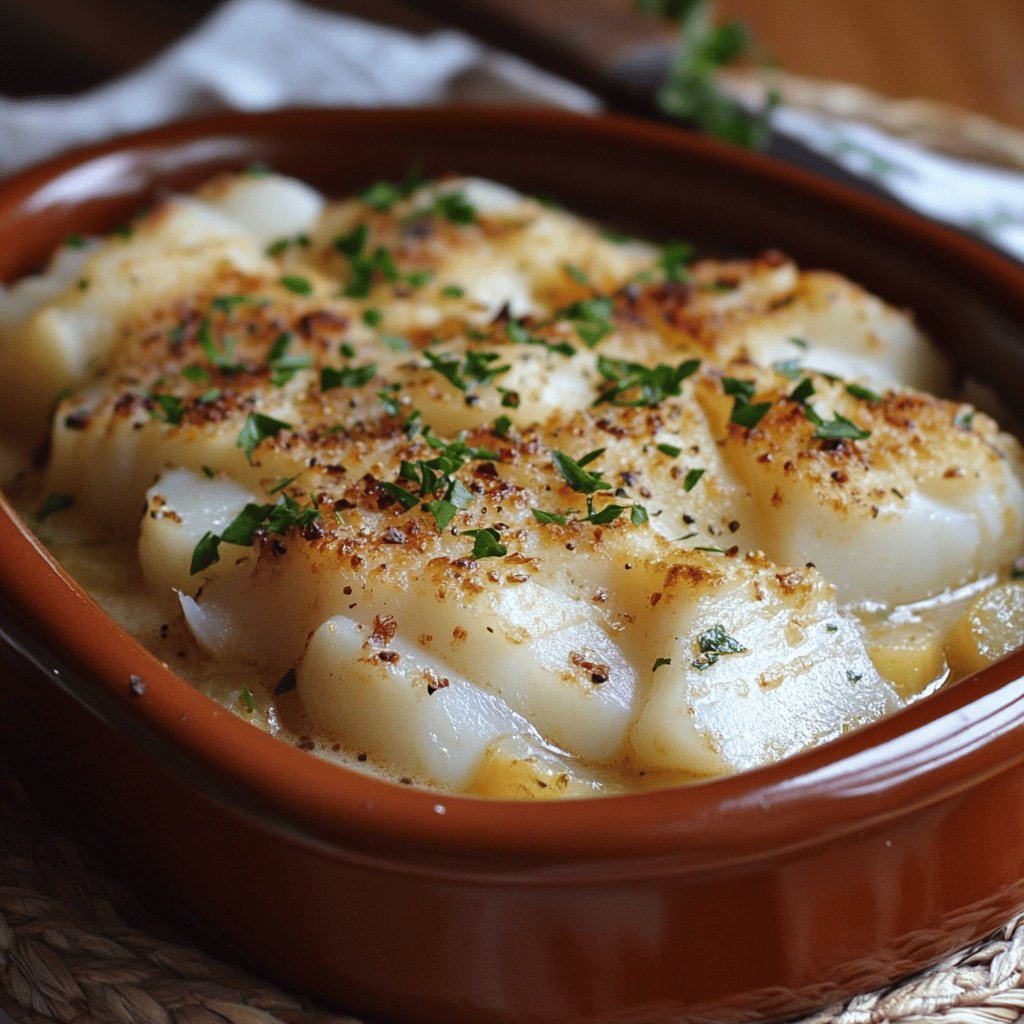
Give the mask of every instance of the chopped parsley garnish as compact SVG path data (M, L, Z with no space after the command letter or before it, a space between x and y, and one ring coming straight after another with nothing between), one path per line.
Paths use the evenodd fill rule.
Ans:
M385 481L380 481L380 485L388 494L402 505L405 511L408 511L415 507L420 501L420 496L413 493L397 484Z
M859 682L863 677L863 673L858 673L850 669L846 669L846 677L849 682L854 683Z
M256 709L256 703L252 692L248 686L243 685L241 692L242 699L248 713L253 713Z
M821 422L820 417L813 436L814 440L836 441L849 440L863 440L870 437L870 431L864 430L848 419L839 414L830 422Z
M151 416L166 424L177 425L181 423L184 413L184 403L181 398L170 394L160 393L150 393L148 397L153 404L151 411Z
M74 497L70 495L56 492L48 495L44 500L36 513L36 519L40 522L73 506L74 502Z
M572 263L567 262L562 264L562 268L566 275L579 284L585 287L590 285L589 279L585 272L578 266Z
M825 628L827 632L832 633L838 632L839 628L837 624L831 623L827 623Z
M64 244L67 248L79 250L85 247L87 243L84 235L73 233L65 237Z
M458 225L467 225L474 222L477 214L476 209L470 201L464 190L459 189L435 196L429 206L423 210L417 212L414 216L437 214Z
M465 290L460 285L450 284L442 288L440 294L442 298L451 299L460 299L466 296Z
M231 313L239 306L247 304L258 306L263 306L267 304L266 300L260 299L245 295L226 295L214 297L211 301L211 309L217 310L229 314Z
M313 294L313 286L309 279L305 277L297 275L285 275L279 278L279 283L288 290L300 296L308 297Z
M78 289L82 291L88 290L91 284L90 280L86 278L80 278L76 283Z
M664 274L666 280L673 283L682 283L689 279L689 266L695 255L694 247L683 241L673 241L664 245L658 259L658 265Z
M497 376L511 369L510 364L494 365L501 358L498 353L475 350L468 350L463 361L444 353L439 354L426 350L422 353L432 368L443 376L459 390L468 391L471 384L490 384Z
M416 167L410 169L403 181L398 183L380 180L373 183L361 193L359 198L367 205L379 212L387 212L399 201L411 195L422 183L422 176Z
M268 359L268 365L271 372L270 383L276 387L282 387L292 380L299 370L309 368L313 363L313 356L309 353L293 356L288 356L288 351L294 339L294 334L286 331L278 335L271 347Z
M804 403L812 396L816 393L811 377L804 377L788 396L789 400L800 403Z
M281 430L291 430L291 424L260 413L250 412L247 416L243 427L236 440L236 446L244 451L251 464L254 451L264 439L276 436Z
M493 426L493 430L496 435L501 438L506 438L512 426L512 420L506 415L501 415L495 419Z
M791 344L797 347L805 350L809 348L809 343L804 339L797 337L790 337L786 340Z
M854 383L848 383L845 389L848 394L855 398L874 403L882 402L882 396L870 389L861 385Z
M193 575L205 569L219 560L219 552L220 538L211 532L207 531L196 545L192 554L189 574Z
M674 367L664 364L650 367L627 361L598 356L597 367L602 377L612 383L601 392L593 404L597 405L606 402L619 406L635 407L656 405L668 397L681 395L680 386L683 380L692 375L700 366L700 359L687 360Z
M706 471L704 468L694 468L688 471L683 483L684 491L688 493L693 490Z
M614 329L610 319L614 310L611 299L605 296L596 296L591 298L582 300L560 310L555 315L555 319L564 319L572 321L578 336L588 348L593 348Z
M340 387L359 388L364 386L376 375L378 367L374 362L363 366L325 367L321 368L320 377L320 390L324 392Z
M411 351L412 345L408 339L397 335L387 334L383 334L380 338L381 343L387 348L393 351Z
M180 372L181 376L193 382L204 382L209 380L210 374L206 368L196 364L191 364L182 368Z
M564 453L556 450L552 450L552 458L555 465L566 484L578 493L589 494L613 489L611 484L602 479L601 471L588 472L584 467L599 457L605 450L601 448L590 452L577 461Z
M396 416L400 415L400 405L397 395L401 387L400 383L393 383L377 392L377 396L381 402L385 410L389 415Z
M193 575L219 561L219 546L223 542L244 546L252 546L257 531L264 528L270 533L283 533L293 527L304 528L317 520L321 514L315 505L301 506L289 495L282 495L276 503L262 505L249 502L219 536L208 531L195 547L192 556L190 571Z
M669 457L674 458L678 457L682 452L682 448L666 443L660 443L656 446L658 451Z
M216 477L216 473L214 469L209 466L204 464L201 467L202 474L209 479L213 479Z
M973 428L973 423L975 415L975 410L971 409L965 409L957 412L953 420L953 425L965 431L971 431Z
M405 278L406 282L413 288L419 288L423 286L436 276L436 271L429 269L420 269L409 272Z
M274 258L281 256L290 248L307 248L310 244L310 239L308 235L302 234L289 237L282 237L275 240L268 245L265 250L265 254L269 257Z
M359 223L347 234L334 237L332 245L336 251L351 258L359 256L364 249L368 236L368 226L364 223Z
M749 429L756 427L771 408L771 402L751 403L750 400L754 395L756 388L753 381L726 377L722 380L724 393L734 396L734 403L730 418L730 422Z
M462 535L474 537L474 545L471 558L478 559L489 557L501 557L507 554L507 547L500 543L500 535L496 529L488 527L481 529L462 531Z
M747 650L744 646L726 632L725 627L719 623L697 636L696 643L701 656L691 662L692 666L701 672L716 663L720 656L741 653Z
M380 309L374 308L368 308L362 312L361 317L363 321L368 327L375 328L379 326L383 319L383 313Z
M542 524L552 524L565 525L568 520L567 514L546 511L532 507L531 512L536 521Z
M634 504L631 508L630 517L632 524L637 526L645 524L649 522L649 515L644 505Z
M555 343L549 342L542 338L531 334L521 322L511 319L506 325L506 335L513 344L526 345L535 345L546 349L551 352L568 357L575 355L576 349L567 342L559 342Z
M197 333L197 338L203 351L207 358L217 369L226 374L243 372L246 368L245 364L234 360L234 349L235 343L233 338L225 336L219 348L210 328L209 321L204 320L201 324Z
M438 530L442 531L450 524L458 509L454 502L449 501L442 499L436 499L424 503L424 507L432 514L435 520Z
M498 386L497 391L502 397L501 403L503 408L511 408L515 409L520 407L521 402L521 395L516 391Z
M134 230L131 225L122 225L115 228L112 232L113 236L124 241L130 240L133 236Z

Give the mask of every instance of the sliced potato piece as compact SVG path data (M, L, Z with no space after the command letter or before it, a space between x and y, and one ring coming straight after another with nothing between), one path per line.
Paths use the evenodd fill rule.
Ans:
M1024 644L1024 581L1010 581L987 591L974 600L952 630L947 640L946 655L955 674L964 675L977 671Z

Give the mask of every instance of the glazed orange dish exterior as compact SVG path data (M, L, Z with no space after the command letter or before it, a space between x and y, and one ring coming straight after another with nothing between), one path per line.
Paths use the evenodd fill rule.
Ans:
M908 315L830 272L801 270L779 252L747 260L694 260L687 245L633 240L492 182L465 178L373 184L357 197L332 203L301 182L260 171L217 178L189 196L171 198L106 238L70 238L45 272L0 293L0 355L6 477L37 533L104 607L182 675L259 727L323 756L406 783L500 798L579 796L687 782L768 763L877 719L1016 648L1024 630L1024 465L1019 444L974 404L940 397L955 392L946 363Z

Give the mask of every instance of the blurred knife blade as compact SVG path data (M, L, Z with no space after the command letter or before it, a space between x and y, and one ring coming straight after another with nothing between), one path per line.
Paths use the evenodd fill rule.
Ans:
M543 69L573 82L595 94L610 111L663 121L685 130L694 130L660 111L657 96L671 69L675 51L675 31L664 23L637 13L623 0L405 0L406 5L436 20L458 28L496 48L516 54ZM858 176L792 138L773 132L765 150L766 154L901 206L897 200L872 182Z

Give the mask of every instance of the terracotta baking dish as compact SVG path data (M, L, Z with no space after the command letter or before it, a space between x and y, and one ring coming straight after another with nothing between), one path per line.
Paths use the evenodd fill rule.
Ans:
M5 505L0 510L1 738L21 775L152 893L187 912L217 950L352 1012L436 1024L729 1021L794 1016L917 970L993 930L1024 905L1024 651L870 728L772 767L690 788L594 801L512 805L431 794L347 773L264 735L198 694L120 631L67 579ZM191 186L217 170L262 160L336 195L419 161L427 172L460 171L491 176L643 232L696 239L722 252L782 248L802 262L845 272L892 301L912 307L964 369L1017 403L1024 378L1024 270L978 245L906 213L766 160L655 125L536 111L448 110L308 111L217 118L154 131L66 156L0 185L0 279L35 268L68 232L110 228L163 188Z

